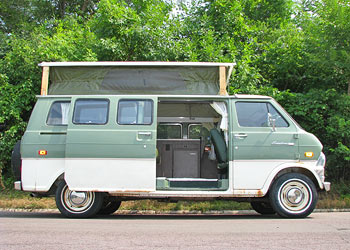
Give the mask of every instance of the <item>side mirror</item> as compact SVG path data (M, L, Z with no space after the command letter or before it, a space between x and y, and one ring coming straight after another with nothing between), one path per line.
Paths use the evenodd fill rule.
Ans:
M275 132L276 130L276 119L274 119L272 115L269 113L268 114L268 126L271 127L272 127L272 132Z

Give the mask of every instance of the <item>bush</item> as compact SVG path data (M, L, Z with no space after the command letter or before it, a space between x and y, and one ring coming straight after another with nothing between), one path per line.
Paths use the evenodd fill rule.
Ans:
M281 94L276 97L284 107L304 129L316 135L324 145L324 149L327 159L327 177L333 181L350 180L350 151L349 147L350 143L350 96L338 93L335 89L323 90L313 89L307 93L289 94Z

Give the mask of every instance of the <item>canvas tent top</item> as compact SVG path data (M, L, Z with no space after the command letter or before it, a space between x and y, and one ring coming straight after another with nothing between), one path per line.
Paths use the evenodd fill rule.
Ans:
M228 82L235 64L231 63L188 62L43 62L38 65L43 67L42 90L40 95L69 95L82 94L86 95L105 94L154 94L193 95L227 95L226 88Z

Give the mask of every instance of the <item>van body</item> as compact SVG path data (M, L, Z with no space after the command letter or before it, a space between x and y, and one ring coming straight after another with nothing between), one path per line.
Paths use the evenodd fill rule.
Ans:
M66 217L89 217L98 214L109 214L117 210L122 200L155 199L164 201L225 199L251 202L253 208L261 214L271 214L276 213L284 217L307 217L316 206L318 191L330 190L330 183L325 181L325 157L322 151L322 145L316 137L302 129L280 105L272 97L245 95L224 96L218 95L165 95L161 94L141 95L137 94L109 95L102 94L94 95L39 95L20 145L20 170L14 169L19 175L15 185L16 189L32 192L39 196L48 195L55 195L58 208Z

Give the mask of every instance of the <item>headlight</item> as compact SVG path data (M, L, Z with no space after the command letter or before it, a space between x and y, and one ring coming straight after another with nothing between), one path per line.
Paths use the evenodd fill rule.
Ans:
M323 152L321 152L321 153L316 164L316 166L320 166L324 167L326 163L326 158Z

